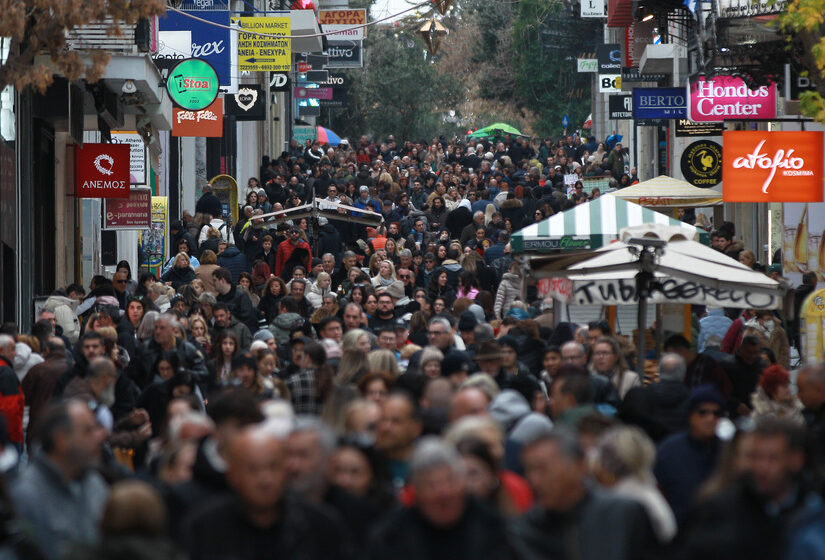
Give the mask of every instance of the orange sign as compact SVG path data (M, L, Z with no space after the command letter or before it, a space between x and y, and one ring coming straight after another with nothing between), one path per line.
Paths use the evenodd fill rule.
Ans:
M723 201L728 202L823 202L823 132L724 131L723 136Z
M177 137L222 137L223 133L223 99L219 96L210 106L198 111L191 111L178 108L173 108L173 121L172 136Z

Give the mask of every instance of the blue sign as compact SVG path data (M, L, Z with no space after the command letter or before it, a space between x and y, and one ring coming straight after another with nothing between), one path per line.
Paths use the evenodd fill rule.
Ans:
M565 128L567 128L570 122L569 116L566 113L562 118L562 126Z
M667 119L686 118L687 108L686 88L633 88L633 116L634 120L643 119Z
M192 50L191 57L204 59L215 69L221 86L230 86L232 77L230 33L229 29L214 26L169 10L166 15L159 18L159 30L164 31L181 31L190 30L192 38ZM222 10L187 11L197 17L211 22L229 26L229 12Z

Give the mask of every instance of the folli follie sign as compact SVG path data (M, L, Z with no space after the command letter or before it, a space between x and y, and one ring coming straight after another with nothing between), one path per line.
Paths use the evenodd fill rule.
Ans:
M724 155L723 166L723 201L728 202L823 202L823 132L811 132L724 131L723 136Z
M82 147L78 146L75 150L75 193L78 198L128 198L130 194L130 145L123 144L86 143Z
M197 111L191 111L175 107L173 110L173 121L172 136L177 137L222 137L223 133L223 118L224 112L223 99L219 97L212 104L205 108Z

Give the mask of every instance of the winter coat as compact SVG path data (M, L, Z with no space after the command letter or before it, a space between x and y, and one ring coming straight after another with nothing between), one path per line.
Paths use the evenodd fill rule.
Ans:
M42 308L54 312L56 324L60 326L63 330L63 335L73 344L78 340L80 333L80 323L77 316L76 311L78 305L77 301L65 296L53 295L48 297Z
M293 328L299 327L304 324L304 318L300 315L296 313L283 313L276 316L270 324L270 329L274 336L279 346L287 344L289 341L291 332Z
M23 379L32 367L44 361L41 355L35 352L26 344L22 342L16 342L16 355L14 359L14 369L18 379L22 382Z
M231 314L234 319L245 324L251 332L257 331L258 327L259 316L257 311L247 294L233 286L230 291L225 294L220 294L215 298L218 302L226 304L230 309Z
M220 266L216 264L202 264L195 269L195 277L203 282L205 287L205 291L215 295L217 292L212 275L212 273Z
M328 223L319 228L318 239L318 254L323 255L327 253L330 253L336 257L336 261L340 259L342 244L341 236L338 230L332 225Z
M145 388L152 381L154 373L153 368L163 350L159 344L152 338L144 341L137 346L136 353L129 365L129 377L141 388ZM203 356L194 345L182 340L178 340L174 350L177 354L181 362L181 366L185 368L190 372L197 383L204 384L208 381L209 374L205 364Z
M307 242L303 240L299 240L298 244L293 244L291 240L287 239L279 244L276 253L276 261L274 274L280 277L286 281L291 279L293 270L295 266L300 265L304 267L307 271L311 271L312 252L311 248Z
M804 425L805 422L802 414L803 408L802 404L795 395L791 403L781 403L770 398L761 387L757 387L756 391L752 392L751 401L753 412L752 418L757 419L761 417L772 417L788 419L799 425Z
M445 226L450 232L451 239L459 239L464 228L473 222L471 208L469 200L463 199L458 203L458 207L451 211L447 216Z
M315 309L319 309L322 305L324 296L332 293L329 288L325 289L321 289L316 282L309 285L309 289L305 296L309 301Z
M182 268L174 266L161 277L162 282L170 282L172 287L177 291L183 286L195 279L195 273L191 266L187 266Z
M631 499L641 504L647 514L656 537L663 544L671 541L677 532L676 519L670 507L660 492L656 487L654 479L650 476L650 480L643 480L634 476L627 476L610 488L612 494Z
M628 391L623 400L620 409L620 418L625 422L636 425L643 429L653 440L657 442L674 433L687 429L687 421L688 417L687 404L690 392L684 383L679 381L664 380L647 386L634 387Z
M509 218L514 226L514 228L519 228L525 216L525 208L523 202L518 199L514 198L512 199L504 200L500 207L503 220Z
M504 317L516 300L520 298L521 292L521 278L516 274L508 272L503 275L497 291L494 306L494 310L496 318L500 319Z
M706 343L711 334L719 337L720 343L724 338L726 333L733 321L733 320L726 316L723 309L719 308L717 309L709 309L706 316L700 319L700 331L697 343L698 347L698 352L702 353L705 349Z
M237 247L231 246L218 256L218 265L226 268L230 270L232 277L232 284L237 286L241 272L251 272L251 267L246 255L242 253Z
M0 413L4 416L10 441L21 445L23 441L23 419L25 400L18 377L15 373L11 363L7 361L4 357L0 356Z
M274 296L269 293L267 293L262 296L258 305L258 310L262 312L267 323L271 323L278 314L278 309L279 303L283 296Z

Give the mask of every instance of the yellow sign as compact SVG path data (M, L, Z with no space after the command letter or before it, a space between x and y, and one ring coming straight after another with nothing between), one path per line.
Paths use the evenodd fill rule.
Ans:
M232 17L231 24L240 28L238 32L238 62L240 71L265 71L286 72L291 70L291 39L287 38L291 34L290 17ZM280 37L269 37L257 35L257 34L276 35Z
M168 232L167 227L168 198L165 196L152 196L151 203L151 225L150 229L141 231L139 242L144 253L146 262L149 267L160 267L165 261Z

